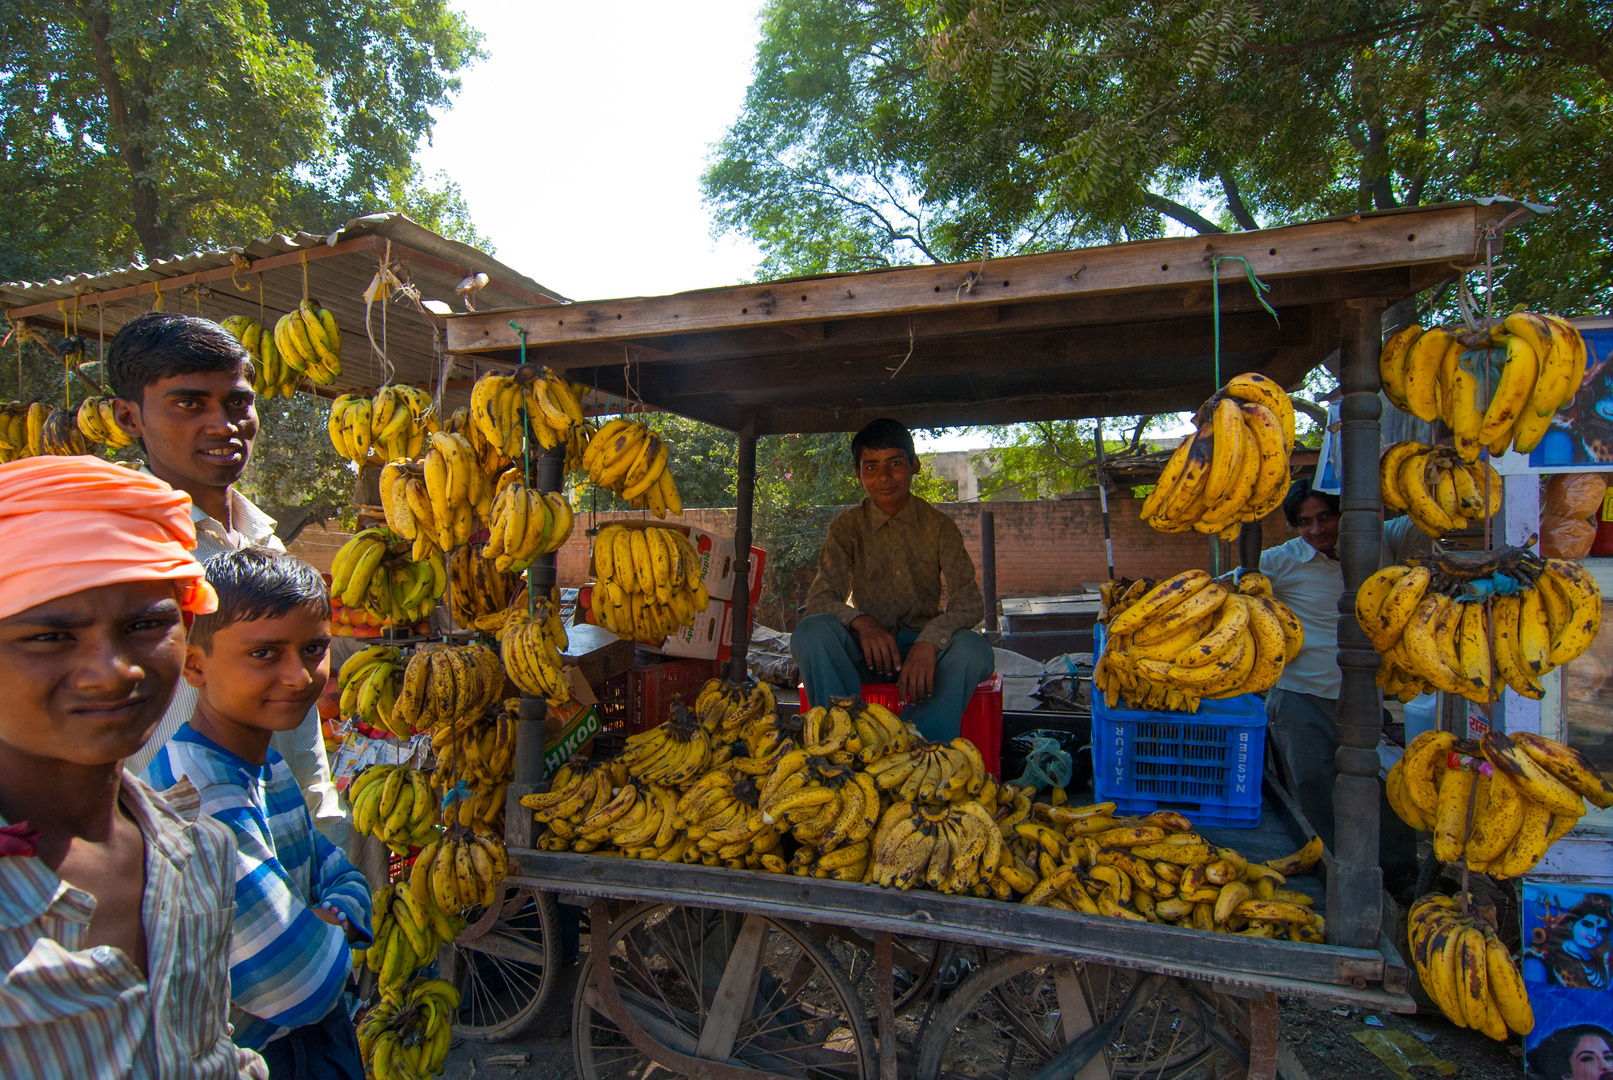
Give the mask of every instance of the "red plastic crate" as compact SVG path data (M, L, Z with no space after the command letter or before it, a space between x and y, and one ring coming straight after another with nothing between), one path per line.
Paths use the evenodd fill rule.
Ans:
M971 741L980 751L988 770L995 776L999 774L1003 719L1003 684L1001 675L994 673L990 678L978 684L962 716L961 735ZM863 683L860 694L865 702L879 704L899 714L901 704L895 683ZM799 688L800 707L803 712L811 708L804 685Z
M626 734L635 734L657 726L667 720L672 700L679 700L686 706L691 706L699 692L710 679L718 676L721 666L717 660L681 658L658 664L635 667L629 675L629 692L632 698Z

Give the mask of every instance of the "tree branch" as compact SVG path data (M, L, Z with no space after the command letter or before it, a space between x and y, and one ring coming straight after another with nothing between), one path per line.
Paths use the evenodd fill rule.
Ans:
M1306 53L1337 46L1344 46L1377 40L1387 34L1397 34L1402 31L1419 29L1432 23L1434 17L1422 16L1371 26L1361 30L1329 35L1319 38L1276 46L1247 43L1243 46L1248 52L1258 55L1280 56Z
M1325 428L1329 422L1329 415L1327 409L1305 399L1290 395L1290 400L1295 410L1304 413L1318 425Z
M1137 454L1140 450L1140 446L1144 431L1157 414L1150 414L1140 418L1132 434L1131 440L1126 452L1128 456Z
M1545 45L1545 49L1535 49L1509 44L1509 50L1549 54L1589 67L1605 81L1613 83L1613 40L1597 38L1590 25L1571 26L1561 20L1517 11L1499 10L1497 5L1491 7L1477 22L1487 29L1492 27L1522 35Z
M1258 230L1259 226L1242 199L1236 179L1226 168L1218 166L1218 175L1228 202L1230 212L1241 228L1251 231Z
M1223 233L1224 230L1188 207L1175 201L1151 192L1144 192L1143 201L1146 206L1189 227L1200 233Z

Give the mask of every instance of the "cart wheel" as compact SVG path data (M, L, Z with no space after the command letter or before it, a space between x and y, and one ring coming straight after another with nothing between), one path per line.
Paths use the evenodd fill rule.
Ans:
M450 977L462 995L452 1033L474 1041L500 1042L516 1036L534 1021L550 995L558 963L558 910L553 894L505 885L501 903L489 909L448 948L445 977Z
M1067 1035L1102 1023L1127 1003L1142 974L1107 966L1054 960L1034 954L1011 954L988 962L942 1003L919 1048L916 1076L921 1080L991 1077L1003 1080L1032 1076L1065 1047ZM1161 989L1152 991L1120 1028L1104 1052L1089 1069L1075 1070L1077 1079L1112 1077L1116 1080L1173 1080L1204 1064L1220 1047L1204 1023L1206 1006L1169 981Z
M844 1080L875 1077L873 1038L860 1000L831 956L805 927L755 914L744 915L644 903L629 910L603 931L594 928L590 955L575 997L572 1034L577 1073L586 1080L647 1080L655 1076L720 1075L724 1064L786 1076Z
M947 951L944 943L928 939L893 934L894 988L894 1007L897 1014L926 1000ZM865 1003L875 1002L874 939L854 929L820 924L813 927L819 934L821 942L846 974L849 982ZM878 1008L870 1003L866 1014L872 1024Z

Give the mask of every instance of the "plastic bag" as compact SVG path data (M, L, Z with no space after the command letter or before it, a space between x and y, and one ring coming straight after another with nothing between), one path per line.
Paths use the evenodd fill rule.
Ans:
M1543 514L1541 519L1540 536L1540 548L1543 555L1550 558L1577 559L1585 557L1590 551L1597 532L1597 525L1580 517L1562 517L1551 514Z
M1032 748L1026 757L1024 771L1015 784L1021 786L1032 785L1039 790L1052 787L1065 787L1070 783L1073 773L1073 759L1053 738L1035 737L1032 741Z
M1545 484L1545 491L1541 509L1544 525L1545 515L1563 518L1588 518L1600 514L1607 485L1605 478L1598 473L1566 473L1552 475ZM1581 557L1577 556L1553 556L1558 557Z

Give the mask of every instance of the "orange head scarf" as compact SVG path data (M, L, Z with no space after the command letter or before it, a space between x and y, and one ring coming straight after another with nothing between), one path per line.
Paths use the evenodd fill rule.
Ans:
M173 581L180 592L182 608L191 615L216 611L217 597L191 553L196 543L189 496L148 475L87 456L38 456L0 466L0 618L7 618L41 603L90 588L133 581Z

